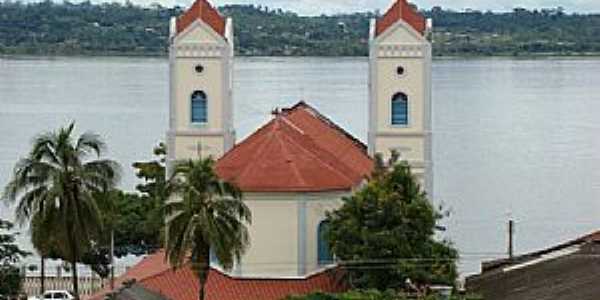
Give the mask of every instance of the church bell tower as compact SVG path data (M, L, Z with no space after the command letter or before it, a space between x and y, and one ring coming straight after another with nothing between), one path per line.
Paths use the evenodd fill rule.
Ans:
M370 29L369 124L368 144L370 155L381 154L388 159L392 150L398 151L402 160L408 161L431 198L433 189L432 139L431 68L432 53L428 36L431 31L431 22L427 20L410 4L405 0L395 0L390 9L380 19L372 20Z
M167 134L169 165L175 160L204 158L210 156L217 159L234 146L235 134L233 127L232 82L232 70L234 47L232 19L222 17L216 9L205 0L197 0L184 14L177 18L172 18L170 23L169 54L170 86L170 105L169 130Z

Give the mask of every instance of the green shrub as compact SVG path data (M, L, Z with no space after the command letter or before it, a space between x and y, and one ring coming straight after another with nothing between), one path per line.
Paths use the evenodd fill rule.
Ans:
M383 292L376 290L355 290L344 293L336 294L315 293L303 296L292 296L285 299L286 300L406 300L413 299L418 300L414 297L409 297L390 291ZM475 295L469 295L467 296L456 296L452 297L452 300L483 300L483 298ZM435 300L440 299L436 296L432 295L420 300Z

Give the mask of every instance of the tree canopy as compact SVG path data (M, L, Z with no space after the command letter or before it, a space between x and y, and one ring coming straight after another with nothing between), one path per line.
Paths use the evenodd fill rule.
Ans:
M328 229L326 235L332 250L342 265L348 271L350 282L356 288L375 288L380 290L393 289L403 289L408 279L416 285L427 284L453 284L457 276L456 261L458 257L457 251L448 241L438 241L435 237L436 223L443 215L431 205L406 161L387 167L378 167L369 182L352 196L344 198L342 207L327 214Z
M23 258L29 254L21 249L16 244L16 233L12 232L13 224L7 221L0 219L0 295L15 295L20 292L21 284L21 275L19 269L15 266Z
M62 259L71 263L73 291L78 299L78 276L76 264L82 260L83 255L101 240L102 225L101 214L95 195L108 191L116 186L120 175L120 167L115 161L102 158L106 147L99 135L88 131L75 138L75 126L73 122L69 126L40 134L34 139L31 151L27 156L19 160L15 166L11 181L7 184L3 198L16 204L16 216L21 224L28 222L34 225L34 221L39 218L43 225L31 228L42 230L52 238L51 248L56 250ZM35 233L31 235L36 243Z
M77 3L44 1L24 3L6 0L0 3L0 54L82 55L166 55L167 47L169 18L182 14L184 7L165 7L157 4L145 7L119 2L96 4L86 1ZM530 10L515 7L514 11L497 13L472 10L458 11L446 10L441 7L435 7L420 12L434 20L434 55L501 55L546 54L560 55L600 53L600 14L566 14L560 7ZM378 11L316 16L302 16L280 9L274 9L264 6L242 5L228 5L219 8L222 13L234 18L235 43L237 55L260 56L368 56L369 19L380 16Z

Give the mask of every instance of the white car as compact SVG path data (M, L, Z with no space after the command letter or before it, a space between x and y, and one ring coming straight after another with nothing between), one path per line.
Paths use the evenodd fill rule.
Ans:
M47 290L41 297L37 297L33 296L34 297L29 297L28 300L42 300L55 299L68 300L72 300L76 298L69 292L65 290Z

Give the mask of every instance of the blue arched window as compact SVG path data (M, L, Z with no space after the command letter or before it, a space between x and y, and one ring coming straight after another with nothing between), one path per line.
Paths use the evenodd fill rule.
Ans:
M392 125L408 125L408 98L406 94L402 93L398 93L393 96L392 101L392 106L391 119Z
M201 91L194 91L191 97L191 123L207 123L207 97L205 93Z
M319 265L325 265L333 263L333 256L330 249L329 244L325 238L325 234L329 225L326 221L322 221L318 226L318 234L317 232L318 238L317 244L318 250L318 261Z

